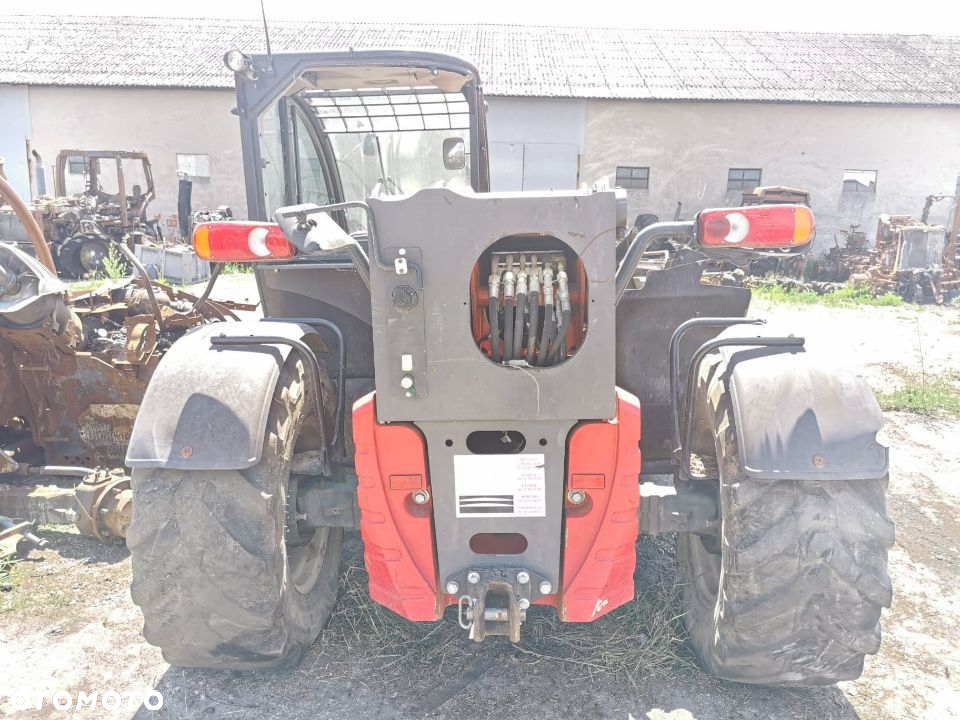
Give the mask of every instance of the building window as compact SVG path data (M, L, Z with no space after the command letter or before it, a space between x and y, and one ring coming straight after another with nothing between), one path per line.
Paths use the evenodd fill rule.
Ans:
M616 170L616 186L621 188L635 190L645 190L649 188L649 167L638 167L618 166Z
M844 193L876 193L877 171L869 170L845 170L843 176L843 182L842 189Z
M757 168L729 168L728 173L727 191L751 191L759 185L761 180L761 169Z
M192 178L210 178L210 162L209 155L205 154L182 154L178 153L176 157L177 159L177 173Z
M82 175L86 173L87 169L87 160L82 157L68 157L67 162L67 171L71 174Z

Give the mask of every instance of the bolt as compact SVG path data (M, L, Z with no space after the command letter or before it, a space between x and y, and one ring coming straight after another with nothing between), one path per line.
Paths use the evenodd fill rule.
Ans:
M529 608L530 606L530 601L526 598L521 598L518 603L521 610L525 610Z
M567 497L569 502L574 505L578 505L583 503L586 498L586 493L581 490L569 490Z
M812 464L816 467L821 468L826 465L826 458L820 454L815 454L812 459Z
M541 594L546 595L551 594L553 589L552 585L549 581L545 580L539 584L539 589Z
M524 571L520 571L517 575L517 582L522 585L529 583L530 577L528 573Z
M450 580L446 585L446 592L451 595L456 595L459 591L459 586L457 582Z
M480 582L480 577L479 573L475 571L468 572L467 579L468 583L472 584L476 584Z
M411 496L412 501L417 505L423 505L427 503L430 499L430 495L428 491L421 489L413 492Z
M193 453L193 448L188 445L181 448L180 453L181 457L188 458L192 457Z

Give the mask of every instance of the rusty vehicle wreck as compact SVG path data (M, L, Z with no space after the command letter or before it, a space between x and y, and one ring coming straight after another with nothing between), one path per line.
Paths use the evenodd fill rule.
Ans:
M182 334L201 324L238 319L232 310L249 306L210 300L210 284L201 297L148 279L142 266L124 245L117 246L135 270L137 278L98 282L93 289L73 290L56 276L46 242L29 209L4 180L0 180L0 196L17 213L33 244L34 256L13 244L0 243L0 411L0 481L36 482L38 478L62 477L69 484L86 475L77 495L81 529L98 538L113 535L126 523L117 522L112 533L100 533L100 526L82 509L101 509L105 500L124 487L124 482L95 469L121 467L134 420L148 383L162 357ZM121 516L129 516L128 506Z

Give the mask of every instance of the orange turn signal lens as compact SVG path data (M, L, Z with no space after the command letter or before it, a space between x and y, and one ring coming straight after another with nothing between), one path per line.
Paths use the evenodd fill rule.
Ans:
M193 232L192 243L197 256L205 260L216 262L253 262L267 260L292 258L297 250L286 238L277 224L228 221L204 223L197 225Z
M702 245L712 247L737 247L760 250L801 248L812 241L815 231L815 222L811 209L803 205L765 205L702 211L698 218L698 237Z

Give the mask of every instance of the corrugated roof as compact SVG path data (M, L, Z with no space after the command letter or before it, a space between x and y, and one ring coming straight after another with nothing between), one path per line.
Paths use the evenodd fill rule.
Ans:
M419 49L451 53L474 63L480 70L485 90L490 95L593 98L960 105L960 37L713 31L682 31L479 25L335 23L271 21L271 41L274 50ZM221 64L224 51L236 47L252 53L264 50L260 21L169 18L9 16L0 19L0 84L214 88L232 87L232 76Z

